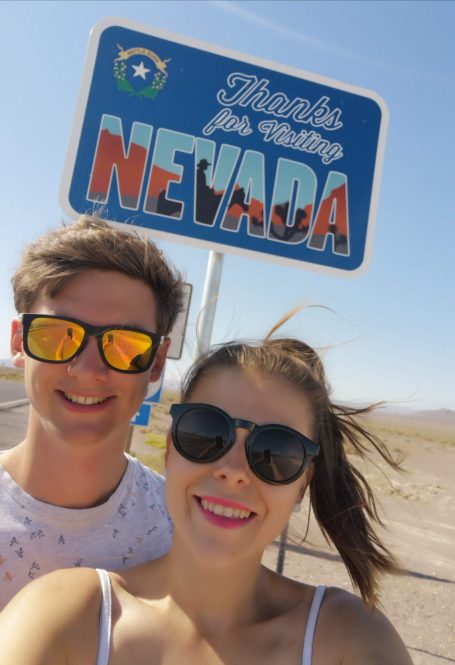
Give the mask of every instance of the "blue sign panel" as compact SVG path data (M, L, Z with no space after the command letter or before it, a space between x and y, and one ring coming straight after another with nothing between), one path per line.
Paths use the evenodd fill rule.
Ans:
M164 370L157 381L150 383L148 389L148 394L131 422L131 425L138 426L147 426L149 423L151 412L154 404L158 404L160 402L163 385L164 375Z
M144 402L140 407L135 416L131 421L131 425L137 426L141 426L146 427L149 423L152 406L153 404Z
M62 186L62 203L71 216L102 208L104 217L153 229L154 235L215 249L328 271L352 272L364 265L369 254L387 120L386 106L375 93L286 67L119 20L97 24L91 35L86 66Z
M159 403L161 399L161 396L163 384L163 377L164 371L161 378L158 382L151 384L152 388L150 390L152 391L147 396L144 401L146 403Z

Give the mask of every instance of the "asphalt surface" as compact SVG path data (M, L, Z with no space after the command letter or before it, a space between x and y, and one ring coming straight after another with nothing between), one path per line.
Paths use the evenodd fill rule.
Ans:
M11 401L25 398L25 390L23 382L19 381L0 380L0 404Z
M23 407L11 408L4 410L0 410L0 450L5 450L10 448L21 441L25 435L27 425L28 411L29 406L21 406ZM0 380L0 404L25 398L25 392L23 383L14 381Z

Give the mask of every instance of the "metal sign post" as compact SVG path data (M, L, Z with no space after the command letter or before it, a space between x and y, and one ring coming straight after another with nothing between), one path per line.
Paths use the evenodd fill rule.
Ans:
M224 257L224 253L212 251L209 256L201 307L195 353L195 359L204 354L209 350L219 292Z
M287 542L288 532L288 523L283 530L280 535L279 546L277 561L276 572L283 574L285 555Z

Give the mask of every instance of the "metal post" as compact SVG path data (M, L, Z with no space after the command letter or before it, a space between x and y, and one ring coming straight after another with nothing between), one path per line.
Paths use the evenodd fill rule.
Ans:
M125 452L129 454L131 450L132 438L133 438L134 430L134 426L130 424L127 437L125 444Z
M283 573L285 554L287 541L288 531L288 525L286 525L282 532L280 536L279 547L278 553L276 570L279 574Z
M218 296L221 277L224 254L216 251L211 251L209 256L201 308L195 354L195 359L209 350L211 339Z

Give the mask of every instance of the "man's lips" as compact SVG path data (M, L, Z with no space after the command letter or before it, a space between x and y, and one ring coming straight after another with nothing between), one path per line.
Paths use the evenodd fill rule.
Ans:
M92 409L100 410L109 402L113 399L113 395L83 395L70 391L58 390L57 392L68 407L83 408L94 410Z

